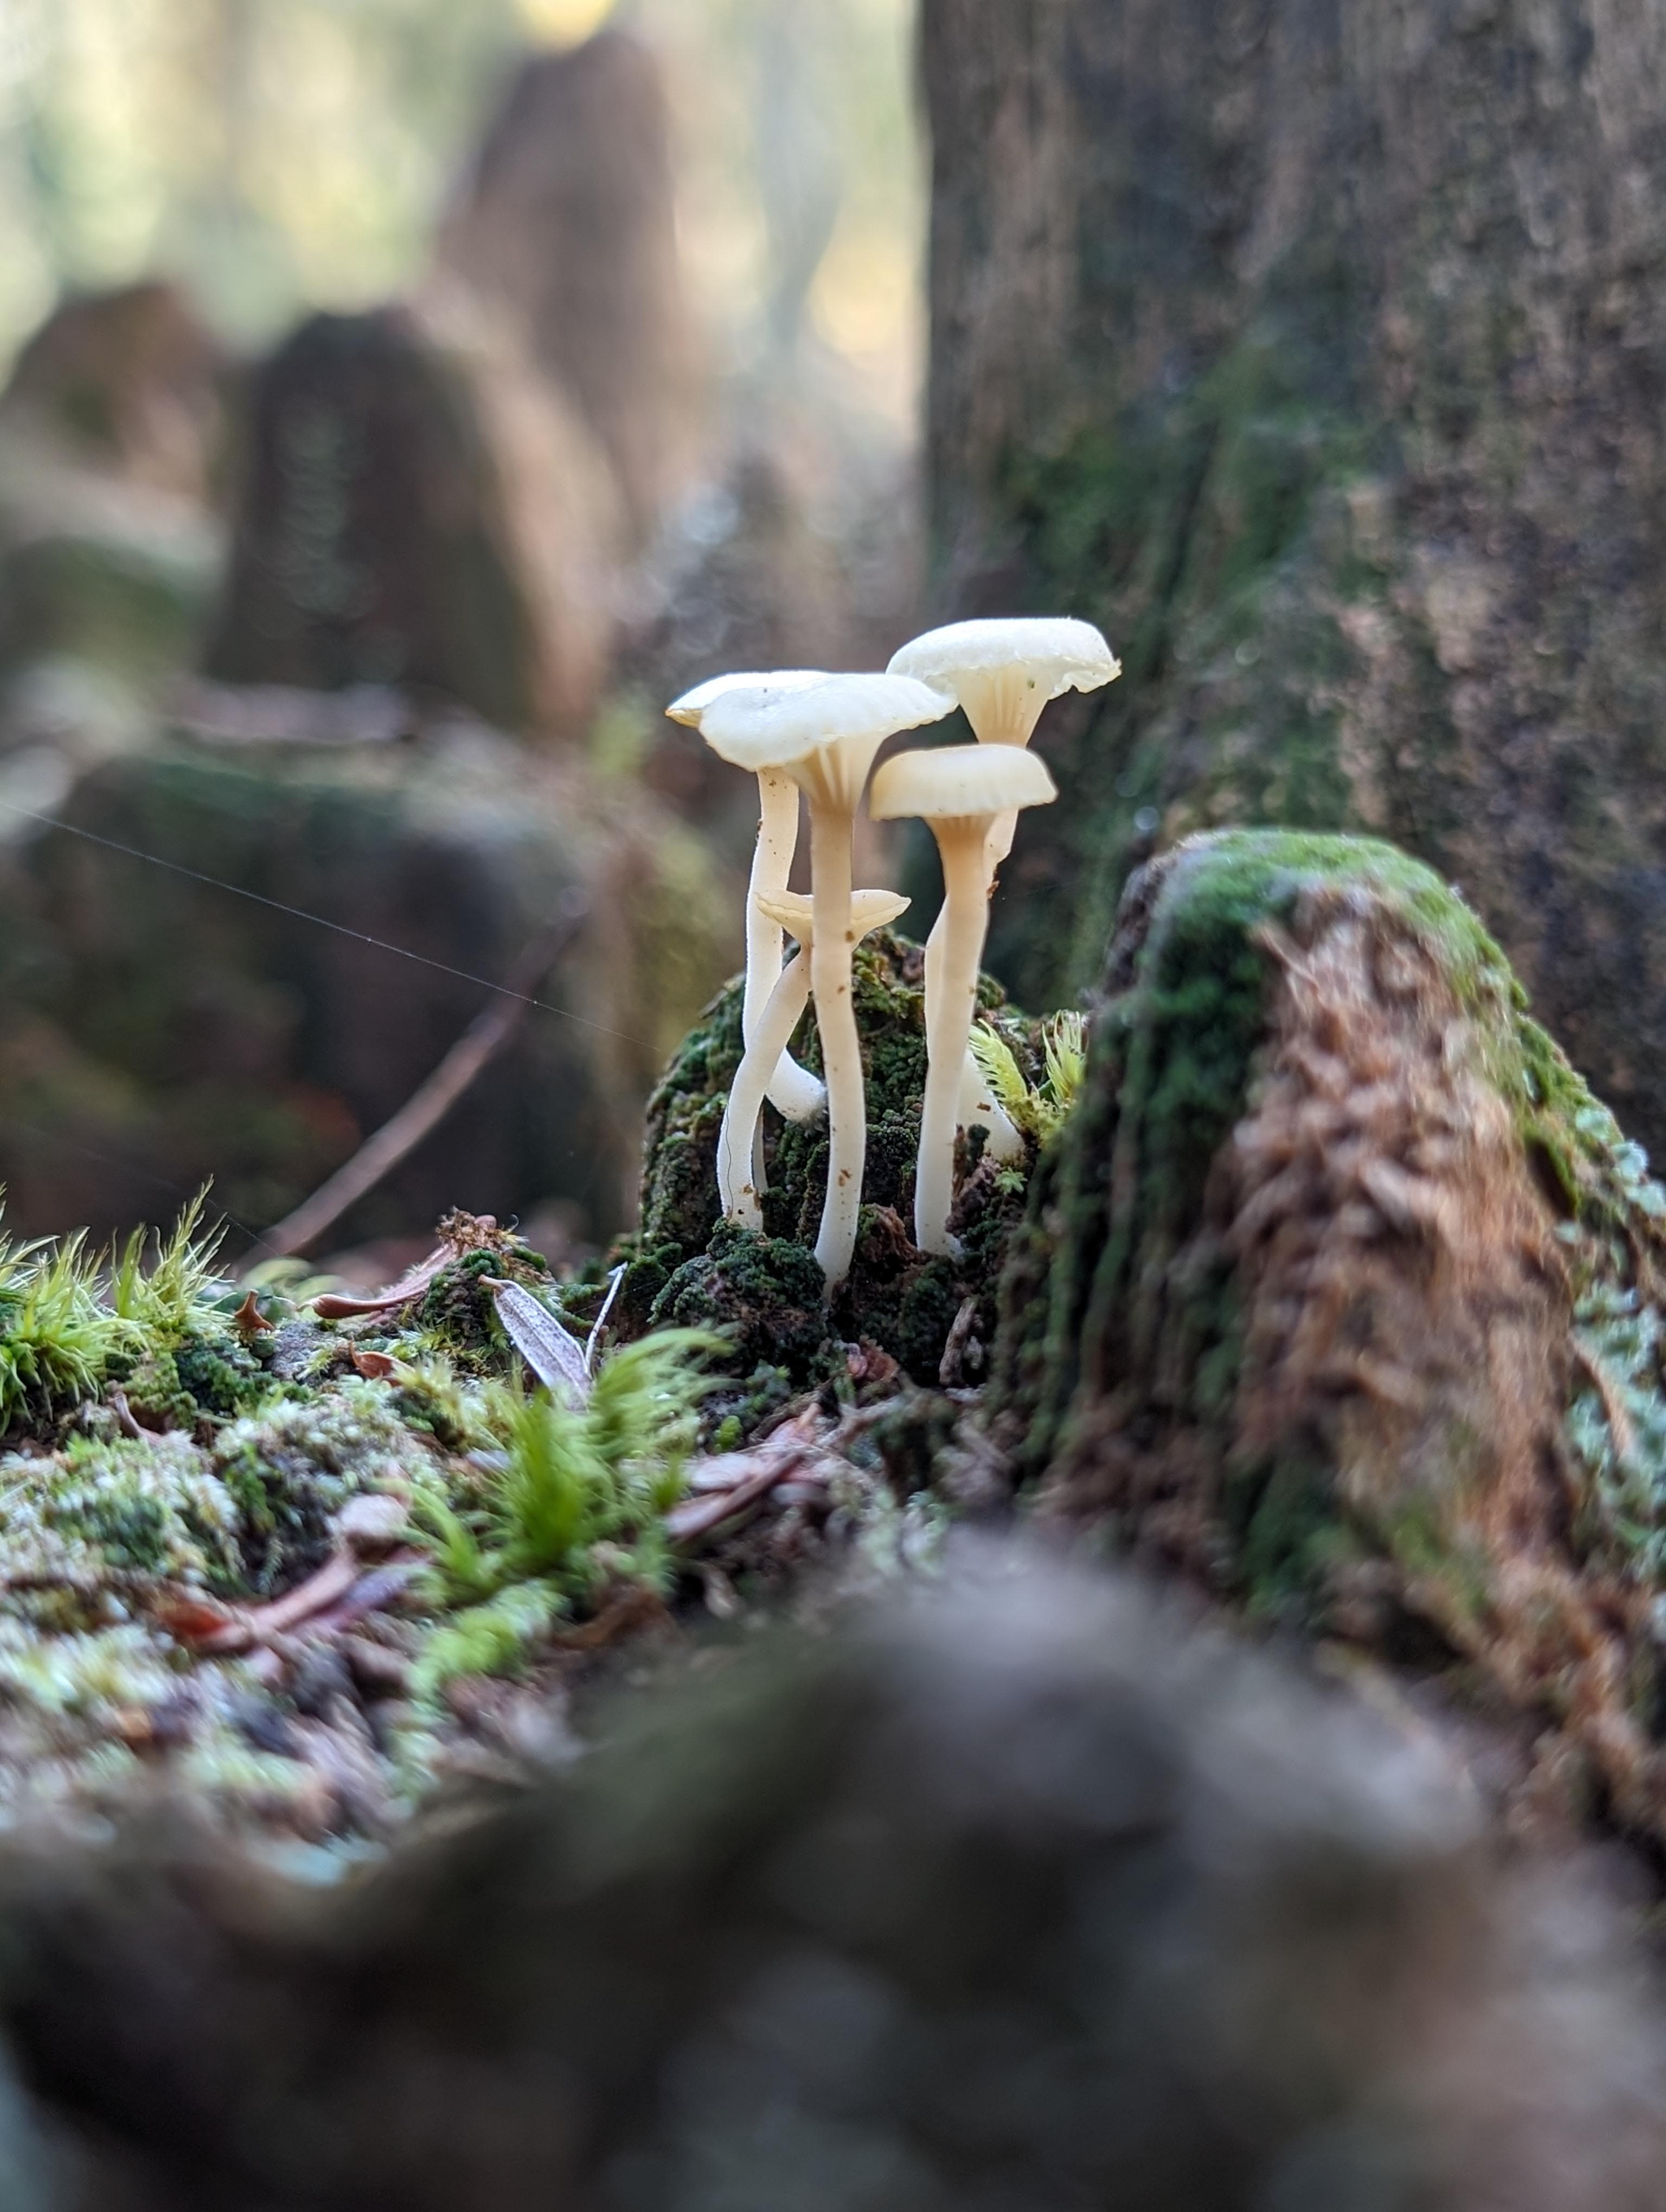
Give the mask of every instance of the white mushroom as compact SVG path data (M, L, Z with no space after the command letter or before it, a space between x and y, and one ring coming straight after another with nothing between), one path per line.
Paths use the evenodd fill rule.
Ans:
M1023 749L1011 746L962 746L902 753L885 763L875 778L869 809L877 819L918 817L932 828L941 855L945 889L938 989L927 1006L928 1066L916 1176L915 1243L924 1251L940 1254L953 1249L946 1225L952 1200L956 1108L975 1010L980 962L988 925L986 850L990 826L1006 813L1055 799L1057 791L1043 762Z
M1121 665L1096 627L1072 617L1014 617L965 621L928 631L899 649L889 665L892 672L909 675L949 694L964 710L979 743L1027 746L1045 704L1068 690L1092 690L1109 684L1121 673ZM970 1054L959 1087L958 1118L964 1127L982 1123L989 1131L988 1149L998 1159L1018 1157L1024 1140L989 1091ZM988 889L1012 846L1018 810L1007 810L993 823L985 853ZM925 983L928 1025L936 995L944 922L941 913L926 942Z
M827 1191L816 1252L830 1288L848 1274L854 1245L866 1149L862 1066L852 997L851 875L854 817L875 755L887 736L940 718L951 707L945 696L908 678L865 674L832 677L800 690L734 690L714 700L702 713L702 734L723 757L755 773L764 768L785 769L809 799L813 915L811 975L829 1103L830 1149Z
M754 1041L746 1051L732 1084L719 1135L717 1168L723 1212L727 1218L756 1231L763 1226L759 1200L762 1188L751 1169L755 1136L770 1070L785 1049L810 998L811 947L813 942L813 902L810 897L788 893L760 900L764 909L802 948L785 966L760 1016ZM852 944L897 920L910 903L907 898L882 890L861 890L851 894Z
M742 1018L743 1043L751 1047L760 1017L782 967L782 940L781 928L765 915L759 901L787 890L799 832L800 802L797 787L785 773L768 768L758 772L760 821L748 887ZM700 731L705 710L719 697L739 689L789 693L826 680L824 671L782 671L769 672L739 672L714 677L689 690L666 709L668 718ZM825 1107L825 1088L818 1079L784 1054L770 1075L767 1096L787 1119L802 1122L815 1119Z
M909 675L951 695L966 714L979 743L1027 746L1044 705L1069 690L1091 691L1117 678L1122 667L1102 635L1093 625L1069 617L1015 617L964 621L928 631L898 649L890 663L890 672Z

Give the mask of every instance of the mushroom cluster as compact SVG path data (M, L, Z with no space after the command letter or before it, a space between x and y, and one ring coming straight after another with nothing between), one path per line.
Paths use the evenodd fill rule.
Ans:
M719 1139L718 1180L725 1216L754 1231L762 1227L761 1110L766 1097L792 1121L829 1115L829 1179L815 1252L830 1291L848 1273L854 1249L866 1155L866 1097L853 995L853 951L864 935L896 920L908 902L886 890L853 890L854 823L879 750L889 738L964 709L978 744L898 753L875 775L870 810L876 819L915 817L931 826L942 859L945 899L927 944L925 976L928 1071L916 1177L915 1243L927 1253L949 1252L956 1127L982 1125L998 1157L1020 1152L1023 1140L988 1093L969 1049L990 894L1022 810L1057 796L1046 767L1025 750L1049 699L1110 683L1121 671L1101 635L1088 624L1064 619L965 622L930 632L901 649L885 674L737 673L710 679L667 708L727 761L757 775L761 823L748 890L742 1060L731 1088ZM787 1047L807 1001L815 1006L825 1083L793 1060ZM802 793L809 816L812 890L807 900L788 892ZM783 969L784 936L800 948Z

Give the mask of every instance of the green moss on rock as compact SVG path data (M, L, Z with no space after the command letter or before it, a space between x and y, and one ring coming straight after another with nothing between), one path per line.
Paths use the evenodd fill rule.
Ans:
M812 1253L824 1198L828 1146L824 1123L793 1125L765 1108L764 1235L757 1237L721 1222L716 1179L716 1146L727 1094L741 1056L741 988L736 981L712 1002L670 1065L648 1107L640 1235L632 1246L620 1304L628 1327L689 1325L723 1329L734 1346L728 1365L739 1379L762 1362L778 1364L801 1382L826 1365L829 1346L866 1338L889 1352L921 1381L935 1382L951 1332L967 1297L979 1301L985 1315L982 1344L994 1322L993 1291L1006 1237L1021 1211L1022 1170L1001 1181L978 1170L982 1136L963 1142L961 1199L951 1224L964 1244L962 1261L928 1260L911 1245L909 1227L926 1070L922 949L884 929L866 939L855 954L854 1002L863 1056L868 1113L864 1200L853 1273L829 1312ZM1008 1007L1000 986L985 976L978 992L982 1017L997 1025L1030 1080L1041 1077L1040 1026ZM810 1011L792 1047L805 1066L820 1072L819 1038Z

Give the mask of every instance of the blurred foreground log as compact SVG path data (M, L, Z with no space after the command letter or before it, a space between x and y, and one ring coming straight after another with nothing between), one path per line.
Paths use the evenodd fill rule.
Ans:
M746 2208L1103 2204L1148 2212L1509 2204L1514 2212L1592 2212L1651 2203L1663 2156L1662 2020L1614 1913L1578 1866L1498 1868L1473 1791L1430 1731L1193 1630L1140 1593L994 1557L927 1602L902 1603L705 1673L561 1783L529 1796L322 1898L283 1888L191 1833L7 1857L0 1874L0 2009L52 2152L56 2192L21 2198L18 2212L368 2212L368 2208Z

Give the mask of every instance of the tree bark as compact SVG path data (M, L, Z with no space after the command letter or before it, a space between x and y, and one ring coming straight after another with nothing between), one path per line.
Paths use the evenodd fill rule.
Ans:
M941 605L952 614L1044 605L1100 621L1128 664L1123 682L1097 700L1054 708L1042 732L1066 802L1024 824L992 939L992 963L1032 1003L1092 980L1128 864L1193 828L1237 821L1379 830L1456 878L1499 935L1576 1061L1645 1139L1666 1140L1666 549L1662 501L1666 409L1666 147L1656 92L1666 59L1666 0L923 0L923 70L934 144L929 454Z

